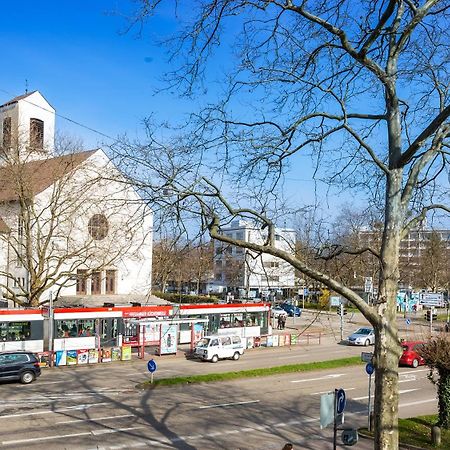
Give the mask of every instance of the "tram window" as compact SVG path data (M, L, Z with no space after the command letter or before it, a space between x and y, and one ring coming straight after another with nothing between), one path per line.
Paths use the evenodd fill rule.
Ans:
M0 339L3 341L15 341L26 340L30 339L31 333L31 322L2 322L0 325Z
M93 319L84 319L82 320L60 320L56 321L56 336L60 338L77 337L87 337L95 335L95 325Z

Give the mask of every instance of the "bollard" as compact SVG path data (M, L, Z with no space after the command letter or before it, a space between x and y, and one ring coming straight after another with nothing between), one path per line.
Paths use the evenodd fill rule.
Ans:
M437 446L441 445L441 428L437 426L433 426L431 429L431 441L432 445L436 445Z

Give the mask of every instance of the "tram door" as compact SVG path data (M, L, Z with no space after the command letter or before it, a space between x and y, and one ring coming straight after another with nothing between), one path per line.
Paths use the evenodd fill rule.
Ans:
M118 324L119 318L104 318L102 319L97 319L97 333L100 338L100 347L111 347L117 345L118 329Z

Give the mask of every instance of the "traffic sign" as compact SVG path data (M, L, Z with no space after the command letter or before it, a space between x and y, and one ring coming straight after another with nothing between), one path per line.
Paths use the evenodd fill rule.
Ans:
M411 323L411 319L407 318L405 321L405 322L408 327Z
M152 373L156 371L157 367L157 366L156 362L152 359L149 361L148 362L147 367L149 372Z
M361 355L361 361L364 362L368 363L372 362L373 358L373 353L371 352L362 352Z
M368 375L372 375L373 374L375 369L373 364L370 361L366 366L365 368L366 372Z
M346 395L344 390L340 389L336 391L336 412L338 415L343 413L346 405Z

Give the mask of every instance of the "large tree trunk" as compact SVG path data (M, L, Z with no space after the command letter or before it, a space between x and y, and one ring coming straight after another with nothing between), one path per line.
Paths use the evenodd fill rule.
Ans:
M398 169L392 171L387 180L386 210L384 236L382 250L382 265L380 279L380 289L377 310L379 319L375 327L376 336L375 347L375 402L374 406L375 424L375 449L380 450L393 450L398 448L398 363L401 351L396 318L397 304L396 298L398 289L399 269L398 264L403 212L401 202L401 189L402 171Z

